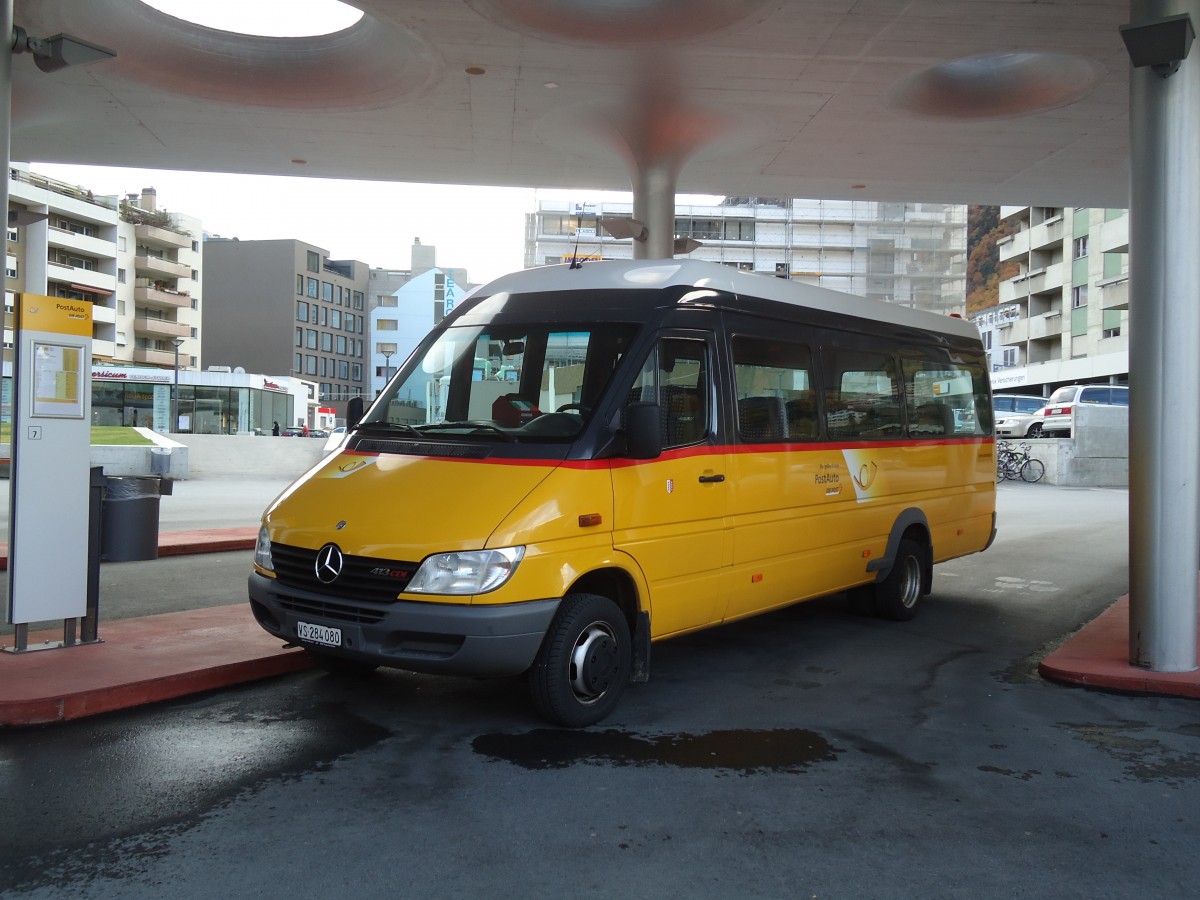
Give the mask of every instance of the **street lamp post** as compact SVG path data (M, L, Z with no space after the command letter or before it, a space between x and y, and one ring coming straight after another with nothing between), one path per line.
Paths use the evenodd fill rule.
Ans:
M179 428L179 420L178 416L179 406L179 349L184 340L183 338L175 338L171 341L174 347L174 381L171 402L171 415L172 419L167 432L178 432Z

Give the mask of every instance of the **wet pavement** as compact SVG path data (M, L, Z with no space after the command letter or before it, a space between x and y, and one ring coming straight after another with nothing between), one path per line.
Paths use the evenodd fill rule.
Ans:
M853 616L838 597L655 645L650 683L631 687L610 720L582 732L548 728L534 717L522 679L454 679L387 671L350 681L311 671L51 726L6 731L0 737L1 895L42 897L273 896L450 897L835 897L1189 896L1200 874L1200 709L1193 700L1099 692L1047 682L1038 673L1040 661L1127 590L1125 493L1002 485L1001 536L988 553L938 566L934 593L913 623L890 623ZM170 565L180 594L244 597L247 554L220 554L115 566Z

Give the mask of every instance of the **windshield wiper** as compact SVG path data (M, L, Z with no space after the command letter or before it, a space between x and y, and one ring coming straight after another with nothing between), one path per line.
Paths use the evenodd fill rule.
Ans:
M398 431L415 435L420 436L421 432L414 427L406 423L399 423L379 421L374 421L370 422L363 422L359 424L356 430L361 432L366 431Z
M425 431L445 431L462 429L467 430L465 437L484 431L490 432L501 436L507 441L511 442L516 439L513 435L496 426L486 422L470 421L462 422L447 422L435 423L424 426Z

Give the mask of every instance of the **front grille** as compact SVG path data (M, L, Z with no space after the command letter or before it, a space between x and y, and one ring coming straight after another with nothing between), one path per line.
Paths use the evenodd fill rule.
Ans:
M277 594L276 599L281 607L298 615L357 624L376 624L384 618L384 610L330 600L316 600L308 598L299 598L287 595Z
M418 563L348 555L344 555L342 572L332 583L323 583L317 579L315 564L318 551L276 543L272 543L272 557L277 581L281 584L326 596L371 602L388 603L394 602L397 594L404 590L417 569Z

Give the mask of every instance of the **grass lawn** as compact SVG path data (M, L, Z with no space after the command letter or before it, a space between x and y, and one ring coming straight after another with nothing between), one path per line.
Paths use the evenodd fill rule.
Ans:
M91 426L91 445L153 445L154 442L129 427L113 426Z
M114 426L92 426L90 441L91 445L153 445L153 441L145 437L130 427ZM0 443L10 444L11 427L9 423L3 423L0 427Z

